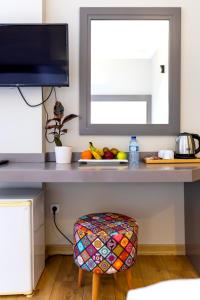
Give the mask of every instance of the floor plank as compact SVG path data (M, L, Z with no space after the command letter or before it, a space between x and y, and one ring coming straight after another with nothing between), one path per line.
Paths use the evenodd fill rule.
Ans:
M170 279L187 278L196 278L198 277L198 273L192 268L191 269L191 264L187 258L186 256L169 256L168 258L164 256L163 255L162 259L164 263L166 269L168 270Z
M83 289L78 289L77 284L78 270L79 269L74 266L73 261L70 256L66 257L68 256L62 258L62 262L58 271L57 277L56 277L54 286L50 296L49 300L74 300L83 299Z
M37 300L87 300L91 299L92 274L88 272L84 272L83 281L83 286L80 288L77 287L78 272L78 268L74 265L72 256L55 256L49 258L46 262L46 267L39 282L35 295L30 299ZM186 278L197 278L199 276L192 266L187 257L183 256L138 256L136 265L132 268L133 280L133 288L143 287L164 280ZM116 279L111 275L103 275L101 279L101 284L99 300L125 300L128 288L125 277L124 272L117 273ZM0 300L25 300L26 296L1 296Z

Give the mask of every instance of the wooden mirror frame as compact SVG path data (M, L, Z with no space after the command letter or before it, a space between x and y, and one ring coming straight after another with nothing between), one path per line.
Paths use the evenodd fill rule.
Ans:
M180 131L180 87L181 51L181 8L175 7L108 7L81 7L80 12L80 78L79 104L80 108L80 118L79 129L80 135L130 135L134 134L139 135L177 135ZM169 124L91 124L90 120L91 106L91 20L169 20Z

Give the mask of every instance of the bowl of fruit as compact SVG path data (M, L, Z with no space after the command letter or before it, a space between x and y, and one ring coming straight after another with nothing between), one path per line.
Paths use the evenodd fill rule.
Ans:
M89 148L81 153L81 157L79 160L80 163L115 163L113 162L120 163L127 163L128 161L126 152L118 150L117 148L113 148L109 149L108 147L104 147L103 149L96 148L92 142L89 142Z

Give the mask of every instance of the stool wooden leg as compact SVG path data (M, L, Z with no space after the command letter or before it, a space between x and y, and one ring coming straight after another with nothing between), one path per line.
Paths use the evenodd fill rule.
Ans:
M128 288L129 290L133 288L133 283L132 272L132 268L129 268L129 269L125 271L126 275L126 277Z
M100 275L95 273L93 273L92 286L92 300L97 300L98 298L99 289L100 281Z
M78 280L78 288L80 288L82 284L83 274L84 271L80 268L79 267Z

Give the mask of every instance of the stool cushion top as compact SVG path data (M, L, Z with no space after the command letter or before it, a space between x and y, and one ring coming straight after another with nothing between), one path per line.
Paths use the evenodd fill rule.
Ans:
M114 273L120 271L126 270L134 264L137 250L137 240L138 226L135 219L124 215L113 213L96 213L83 216L78 219L74 226L74 240L75 238L74 255L75 263L82 269L98 273Z
M96 234L98 235L98 233L104 231L105 234L111 235L120 234L124 234L128 232L133 231L134 227L137 227L136 220L130 217L123 215L115 213L98 213L94 214L90 214L80 217L76 223L75 226L76 229L83 230L84 232Z

